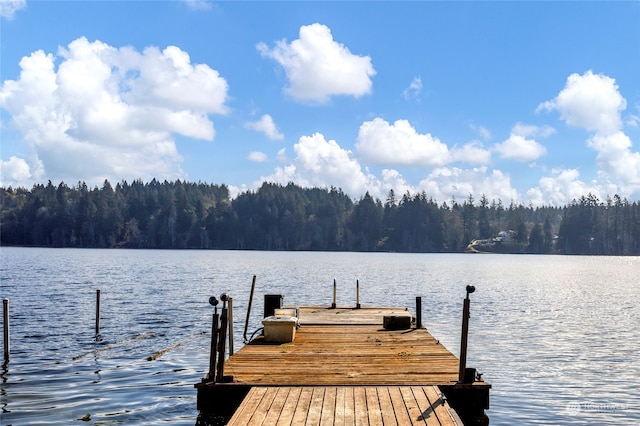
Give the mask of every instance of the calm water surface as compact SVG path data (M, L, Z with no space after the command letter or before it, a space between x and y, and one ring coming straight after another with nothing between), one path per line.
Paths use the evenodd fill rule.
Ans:
M468 366L477 367L492 384L490 417L492 425L548 424L567 425L605 424L640 425L640 392L636 389L640 373L640 317L639 258L494 255L193 251L87 250L2 248L0 265L1 297L10 299L11 360L2 370L0 389L1 425L68 425L85 418L87 425L150 424L194 425L197 416L195 384L208 369L210 317L209 296L228 292L234 299L236 350L242 343L242 334L252 275L258 275L249 333L260 327L263 293L284 293L286 304L331 304L333 278L338 282L338 305L355 305L355 281L359 279L361 305L394 305L414 307L416 296L422 296L424 325L453 352L458 355L462 301L467 283L473 285ZM95 338L95 289L101 289L101 335ZM162 351L163 355L152 361L146 359Z

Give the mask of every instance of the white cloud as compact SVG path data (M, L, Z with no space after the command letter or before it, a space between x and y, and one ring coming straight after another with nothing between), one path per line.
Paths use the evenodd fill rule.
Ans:
M453 196L459 199L466 199L471 192L476 198L484 193L489 199L518 200L517 191L512 188L509 176L498 170L489 171L486 167L467 169L441 167L434 170L416 186L409 184L397 169L383 169L378 177L371 173L352 157L351 152L340 147L336 141L331 140L327 141L322 134L317 133L311 136L302 136L294 147L296 157L283 167L277 167L273 174L253 183L256 188L264 181L270 181L285 184L292 182L302 186L311 186L324 187L335 186L341 188L352 197L356 199L368 191L373 198L385 200L391 188L399 198L406 193L416 194L423 190L431 197L440 202L447 201Z
M2 176L6 178L7 181L12 182L21 183L29 180L32 176L30 168L27 162L23 159L11 156L8 161L4 161L0 160L0 169L2 169ZM5 185L4 178L0 181L0 185Z
M82 37L59 49L58 57L38 50L20 61L21 72L18 80L5 80L0 89L0 106L10 114L12 126L20 132L34 158L25 158L35 178L40 177L32 170L39 170L52 180L78 181L83 179L89 183L100 183L106 178L114 180L156 177L170 179L185 177L181 167L182 158L177 149L172 134L212 141L216 133L208 114L226 114L227 82L206 64L191 64L189 54L172 45L162 51L151 46L140 53L131 47L115 48L99 41L91 42ZM60 61L56 70L56 60Z
M541 127L533 125L528 125L521 123L516 123L512 130L512 133L518 135L525 137L529 136L536 137L547 137L555 133L556 133L556 129L550 126L546 125Z
M483 140L488 140L492 137L491 133L488 129L483 126L474 124L475 123L470 123L470 128L478 133Z
M540 179L538 186L527 191L526 195L533 205L558 206L564 206L570 204L572 200L577 199L589 193L593 194L602 199L603 194L608 194L616 191L610 192L614 188L610 187L604 187L596 182L586 183L578 178L580 175L578 169L566 169L562 170L554 170L551 176L547 176Z
M280 140L284 139L284 135L279 131L272 118L269 114L264 114L259 120L245 123L246 127L253 130L264 133L269 139L274 140Z
M10 20L14 18L16 12L23 9L27 7L27 3L26 0L0 0L0 17Z
M532 125L526 125L518 122L513 128L508 139L500 143L494 145L494 150L500 154L501 158L509 159L522 162L527 162L535 160L546 154L546 148L534 139L526 139L530 136L540 136L545 137L554 133L556 130L549 126L540 127Z
M309 186L326 187L335 186L343 188L349 194L363 194L372 186L378 186L377 180L372 175L363 173L360 165L357 160L353 158L350 151L342 149L335 140L326 140L323 134L316 133L311 136L302 136L294 146L295 156L291 164L282 167L278 167L273 175L261 178L260 181L272 181L284 184L292 181L302 186Z
M212 4L207 0L182 0L187 6L189 9L194 11L209 10L212 8Z
M451 168L444 167L435 169L424 179L419 184L419 188L425 191L427 195L441 202L450 200L453 196L462 203L471 193L477 201L483 193L490 200L496 199L504 200L518 200L518 193L511 185L510 176L499 170L489 170L485 167L469 169Z
M539 105L538 110L557 110L564 121L571 125L605 134L612 133L621 128L620 112L626 108L626 100L620 95L615 79L602 74L595 74L590 70L583 75L573 74L569 76L565 85L556 98Z
M421 77L414 77L409 86L403 91L402 95L406 100L418 98L421 92L423 87Z
M554 100L541 104L538 109L558 110L561 118L569 124L594 132L586 144L597 152L596 163L598 167L598 183L591 185L594 194L600 196L615 193L627 197L636 197L640 195L640 152L634 151L631 139L622 130L621 112L625 110L627 103L613 78L589 71L582 75L573 74L568 78L565 87ZM580 185L574 184L572 188Z
M254 162L261 163L267 161L268 158L266 154L262 152L257 151L253 151L251 152L250 152L247 158L251 161Z
M484 148L480 142L471 142L460 148L455 147L450 150L452 158L455 161L462 162L474 165L485 165L489 163L491 159L491 151Z
M501 143L495 145L495 149L500 155L503 158L511 159L516 161L525 162L536 160L546 153L546 148L536 141L532 139L527 139L523 136L512 133L508 139Z
M606 135L595 134L588 142L588 145L597 151L596 161L598 166L601 170L600 174L605 179L615 179L619 184L622 195L629 196L635 194L640 194L640 152L631 152L632 144L630 138L621 131L615 133Z
M324 103L328 102L331 96L340 95L359 97L371 92L372 83L371 79L376 73L373 67L369 56L360 56L352 54L348 48L342 44L334 41L331 31L327 26L318 23L300 27L298 39L289 43L285 40L278 41L271 50L265 43L259 43L256 47L262 56L273 59L283 67L289 81L286 92L296 100L310 102Z
M431 167L444 165L451 161L451 156L446 145L430 134L418 134L407 120L398 120L391 125L380 117L373 120L363 123L360 127L355 147L360 158L378 165L398 165Z

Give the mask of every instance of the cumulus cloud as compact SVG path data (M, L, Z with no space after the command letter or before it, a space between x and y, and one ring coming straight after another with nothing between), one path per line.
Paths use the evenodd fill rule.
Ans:
M272 118L269 114L264 114L259 120L245 123L246 127L253 130L264 133L269 139L274 140L280 140L284 139L284 135L279 131L275 123Z
M27 4L26 0L0 0L0 17L10 20L14 18L16 12L25 8L26 8Z
M223 114L227 112L227 81L206 64L192 64L188 54L177 47L170 46L161 51L155 47L148 47L141 53L130 47L115 48L100 41L91 42L82 37L59 49L57 56L39 50L20 60L21 71L18 80L5 80L0 89L0 106L11 115L10 125L20 132L33 157L24 159L31 169L30 173L37 180L43 172L52 180L99 182L106 178L114 180L159 177L170 179L185 177L180 165L182 161L173 138L174 134L211 141L216 133L208 114Z
M399 198L406 193L416 194L424 190L428 195L441 202L449 200L453 196L459 199L466 199L471 192L475 197L485 193L489 199L518 200L517 191L512 188L509 176L497 170L489 170L485 167L469 169L440 167L435 169L416 185L409 183L399 170L388 168L382 169L379 175L375 175L355 159L350 151L343 148L334 140L326 140L322 134L318 133L301 137L294 147L295 157L287 160L285 165L276 168L273 174L262 178L254 183L257 188L264 180L284 184L292 182L302 186L315 186L322 187L337 186L356 199L367 191L373 197L384 201L392 188Z
M489 163L491 159L491 151L483 147L481 143L477 142L471 142L461 147L462 148L455 147L450 150L452 158L455 161L462 162L473 165L485 165Z
M512 133L508 139L501 143L495 145L495 150L499 153L502 158L510 159L522 162L529 162L537 159L546 153L546 148L536 141L532 139L527 139L523 136Z
M538 110L555 110L560 113L560 117L570 125L580 127L588 130L606 134L615 132L620 128L621 124L620 112L626 108L626 101L619 92L615 79L602 74L595 74L590 70L581 75L575 73L569 76L565 86L553 100L547 101L539 105Z
M527 137L536 135L545 136L552 134L555 130L549 126L539 127L531 125L525 125L521 123L517 123L512 130L508 139L494 146L495 151L499 153L501 157L521 162L527 162L535 160L546 154L546 148L534 139L528 139Z
M11 182L18 182L18 183L26 181L32 177L30 167L24 159L18 158L14 156L11 156L8 161L0 161L0 167L2 170L3 180L0 184L4 184L5 179Z
M587 145L597 152L596 163L599 169L598 174L600 186L624 196L634 197L640 195L640 152L634 151L631 139L623 132L621 113L626 109L627 101L620 93L614 78L601 74L594 74L591 70L582 75L574 74L569 76L565 85L556 98L541 104L538 109L557 110L560 114L560 118L569 124L595 133L587 141Z
M264 43L257 44L256 48L263 57L270 58L274 60L283 67L288 79L288 86L285 90L287 94L298 101L318 103L327 103L332 96L341 95L359 97L371 92L372 83L371 78L376 74L369 56L361 56L352 54L348 48L334 40L330 29L326 26L318 23L310 25L301 27L299 31L299 38L289 43L285 40L278 41L274 47L270 48Z
M406 100L418 98L421 92L423 87L421 77L414 77L409 86L403 91L402 95Z
M335 140L326 140L323 134L317 133L310 136L302 136L294 146L295 156L291 163L282 167L278 167L273 175L261 178L259 182L270 181L285 184L292 181L302 186L311 186L324 187L337 186L342 188L350 194L363 194L372 186L378 186L377 180L372 175L363 172L359 162L353 157L351 152L340 147Z
M429 134L421 134L416 131L407 120L398 120L392 124L380 118L376 118L371 121L364 122L360 127L355 146L357 153L362 159L378 165L396 165L432 167L445 165L452 160L448 147L437 138Z
M268 158L266 154L262 152L258 151L253 151L251 152L250 152L247 158L251 161L254 162L261 163L267 161Z
M488 170L485 166L469 169L443 167L435 169L424 179L419 183L419 187L436 200L445 201L454 197L460 201L464 200L471 194L477 199L482 194L486 195L489 200L495 199L506 200L518 200L518 194L511 184L510 176L499 170Z
M581 180L578 169L565 169L561 170L554 170L551 175L541 178L536 188L532 188L525 193L533 205L541 205L564 206L570 204L573 200L590 193L600 198L607 194L615 192L615 188L603 186L594 181L587 183Z

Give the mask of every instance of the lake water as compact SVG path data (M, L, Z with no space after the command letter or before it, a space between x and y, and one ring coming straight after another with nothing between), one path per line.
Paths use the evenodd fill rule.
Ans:
M89 425L151 424L194 425L197 417L195 383L205 374L208 364L212 307L208 303L209 296L227 292L234 298L235 348L240 348L252 276L258 276L249 333L259 328L263 309L263 293L284 293L286 305L331 304L334 278L338 284L338 305L355 305L355 279L360 281L360 304L415 307L415 296L423 297L423 322L430 332L455 354L459 352L461 310L466 285L473 284L477 290L472 296L468 366L477 368L493 386L489 414L492 425L554 424L559 425L598 424L640 425L640 320L640 257L587 257L504 255L202 251L94 250L1 248L1 297L10 299L11 360L2 370L0 389L1 425L68 425L83 417ZM101 289L101 338L95 336L95 290ZM160 351L167 351L152 362L146 359Z

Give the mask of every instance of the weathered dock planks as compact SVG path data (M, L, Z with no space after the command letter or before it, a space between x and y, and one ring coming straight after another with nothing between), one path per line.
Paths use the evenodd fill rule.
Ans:
M411 328L399 330L384 329L384 317L411 317L411 312L403 308L354 308L297 307L300 326L292 343L269 343L258 337L231 356L224 364L225 381L197 383L199 413L225 417L233 425L442 425L460 425L460 417L478 425L489 424L483 409L488 408L490 384L481 381L459 382L460 361L424 328ZM440 397L444 393L448 401Z
M286 385L301 386L324 385L379 385L448 384L456 381L458 377L458 359L424 329L396 330L385 330L378 326L302 326L297 332L294 342L277 345L264 343L259 339L246 346L225 363L225 373L233 376L234 383L258 385Z
M359 387L343 386L341 387L255 387L250 390L247 396L229 422L229 426L271 426L289 425L312 426L335 425L406 426L413 425L450 426L463 425L460 419L441 396L437 386L405 386Z

